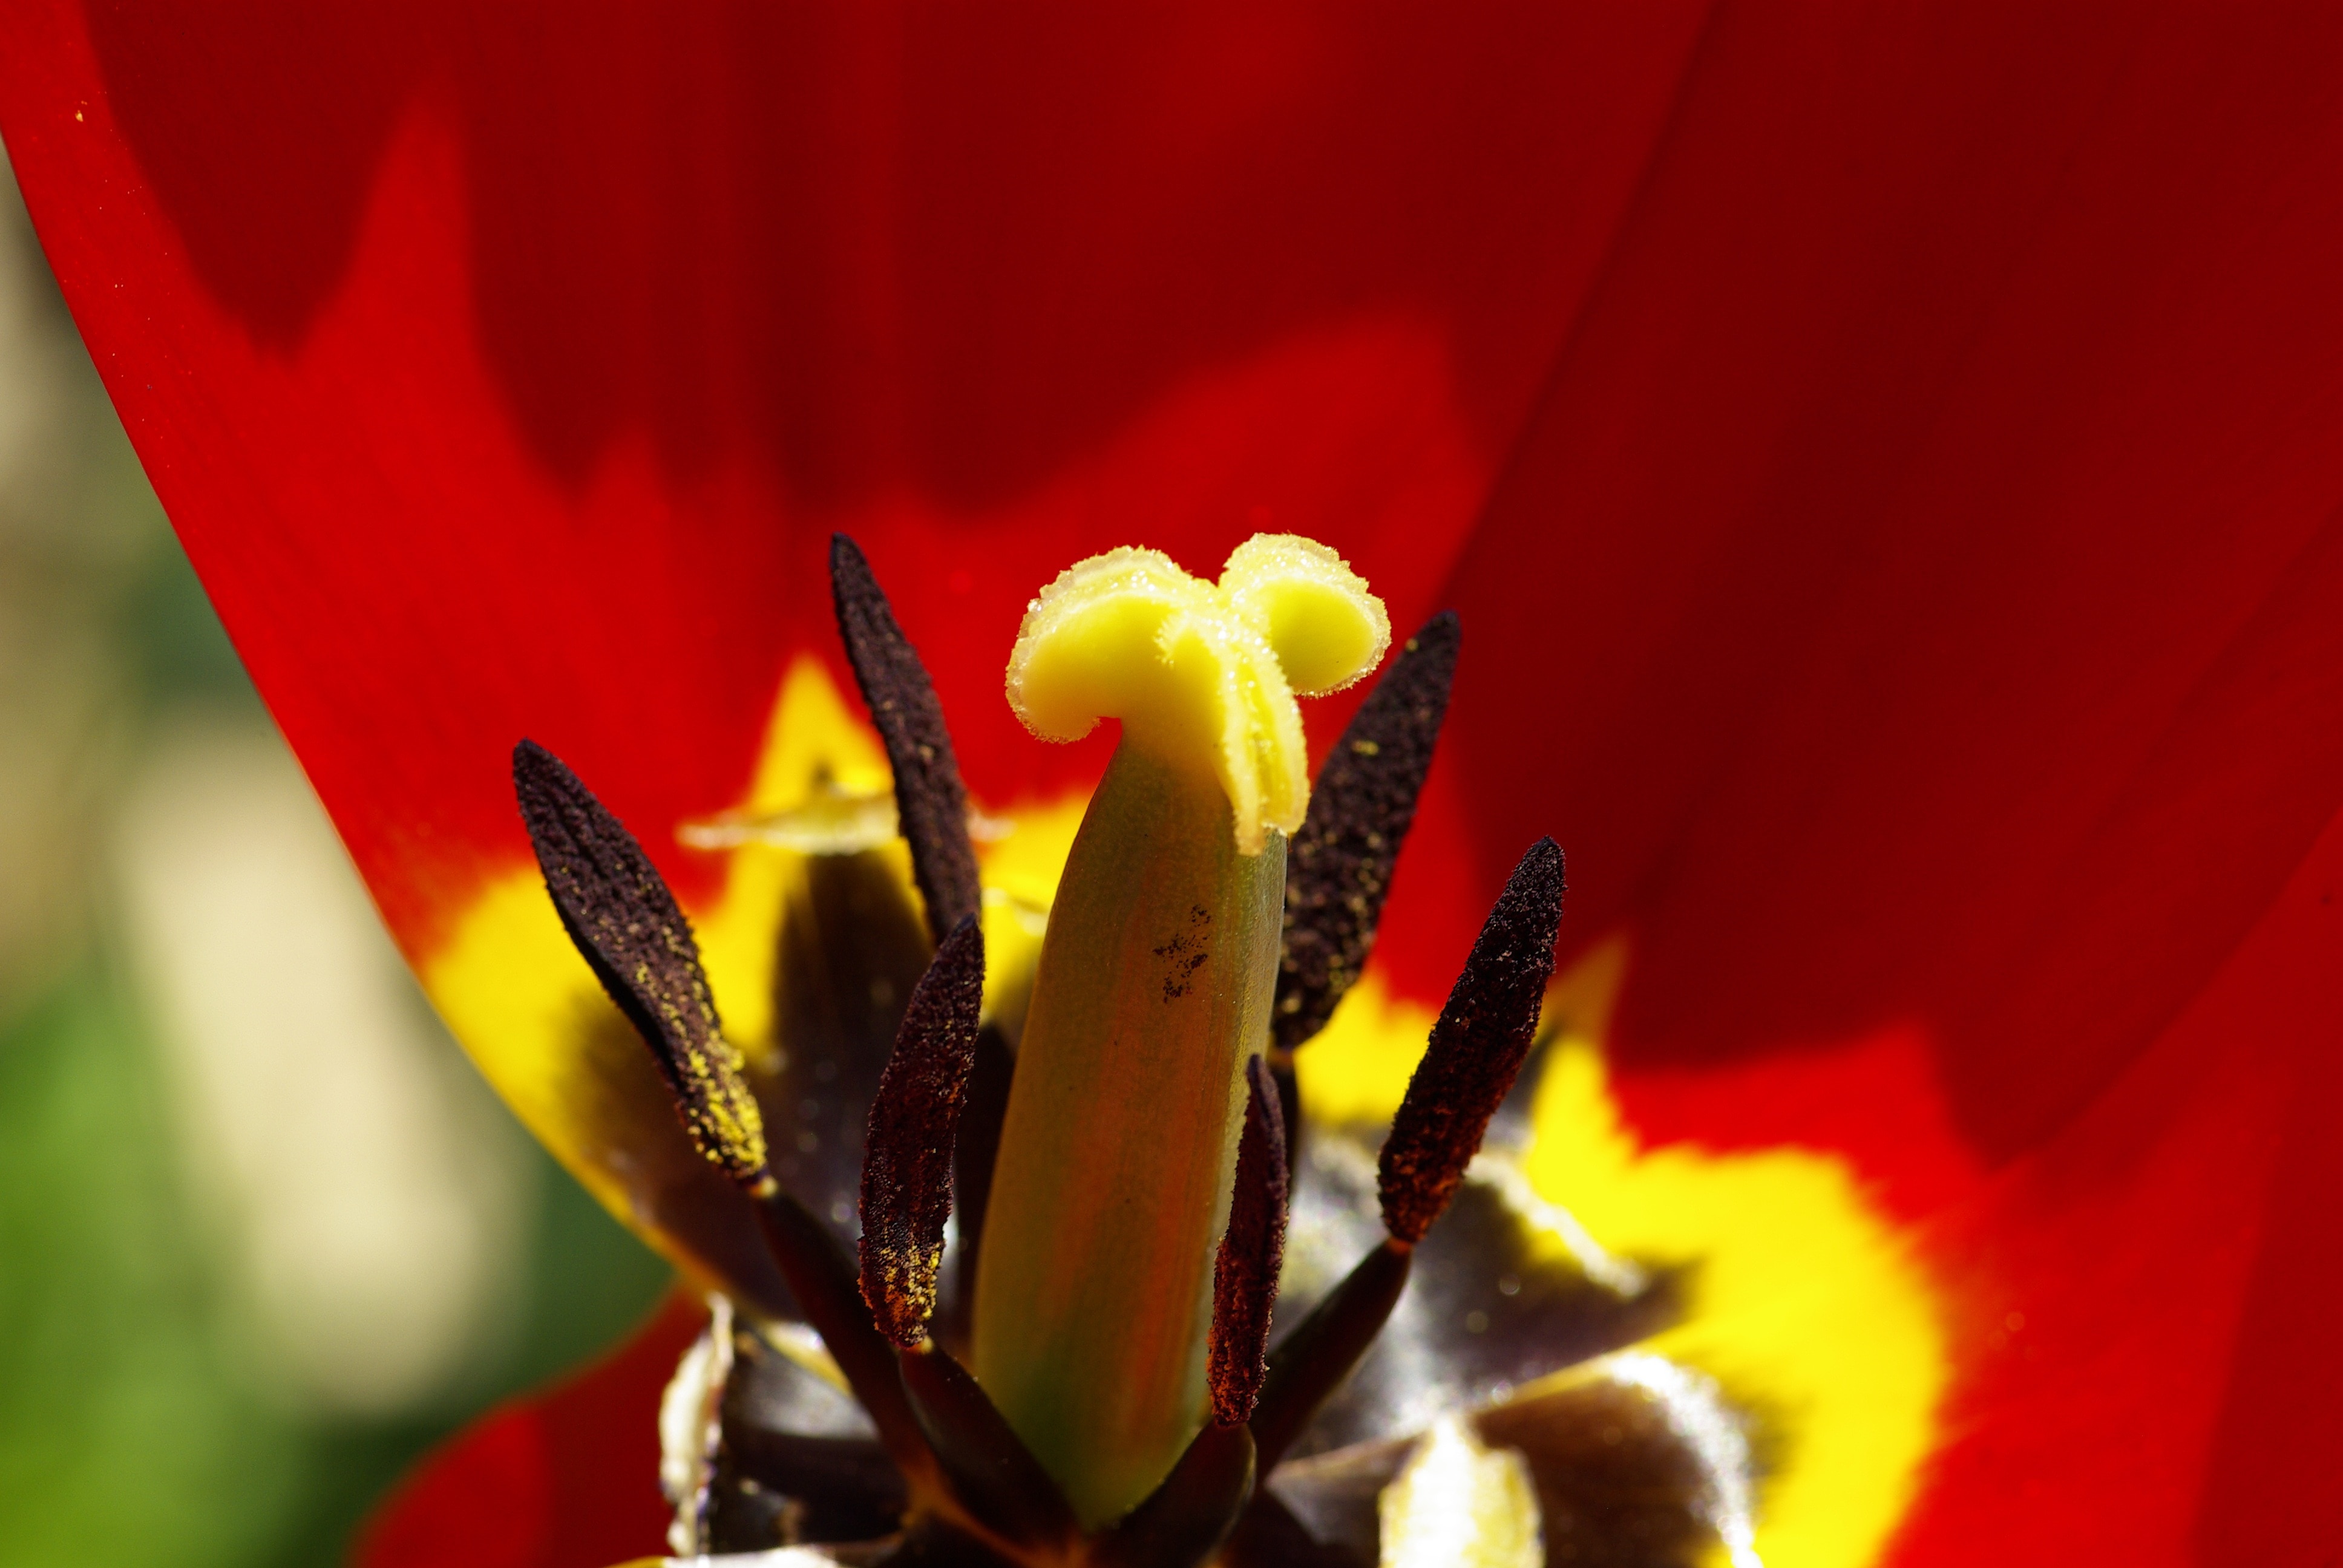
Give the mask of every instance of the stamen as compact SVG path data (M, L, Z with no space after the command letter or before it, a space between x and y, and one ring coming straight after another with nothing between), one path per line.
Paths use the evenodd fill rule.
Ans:
M944 718L923 664L900 628L860 549L845 534L833 534L830 566L836 614L848 655L892 768L900 820L911 851L915 880L925 901L930 934L939 942L965 918L978 913L980 894L977 868L969 836L967 798Z
M1078 1539L1080 1527L1064 1495L972 1377L954 1358L929 1341L898 1353L900 1378L921 1429L958 1500L981 1523L1021 1544L1061 1545Z
M1389 1317L1410 1277L1413 1247L1388 1238L1360 1262L1281 1343L1269 1359L1268 1371L1250 1423L1263 1472L1272 1468L1325 1401L1362 1358Z
M1383 1148L1380 1183L1388 1239L1361 1261L1272 1353L1251 1425L1263 1470L1273 1465L1368 1349L1392 1312L1406 1284L1414 1246L1444 1211L1526 1056L1553 963L1564 888L1563 856L1552 839L1541 839L1523 858L1488 918L1440 1017Z
M1289 844L1283 945L1272 1028L1275 1045L1290 1051L1316 1035L1361 973L1372 950L1395 860L1409 831L1446 710L1459 648L1460 626L1453 610L1437 614L1407 641L1336 743L1313 784L1307 816Z
M1217 1255L1207 1380L1214 1422L1223 1426L1241 1425L1252 1415L1265 1368L1264 1355L1282 1261L1287 1213L1288 1185L1282 1116L1278 1091L1262 1057L1255 1056L1247 1062L1248 1101L1240 1141L1230 1216Z
M1201 1429L1159 1487L1122 1519L1092 1541L1085 1559L1091 1568L1184 1568L1211 1561L1252 1497L1256 1478L1265 1467L1256 1462L1255 1445L1246 1426L1211 1422Z
M749 1189L761 1231L808 1324L820 1335L858 1401L864 1406L891 1458L916 1487L919 1478L933 1474L935 1464L898 1373L893 1347L878 1332L859 1290L857 1279L838 1241L803 1204L767 1177L762 1184Z
M689 925L639 842L560 760L525 739L515 747L511 764L519 808L551 899L569 936L614 1002L641 1033L676 1099L684 1127L702 1154L745 1187L769 1180L766 1145L759 1107L742 1078L739 1052L724 1038Z
M1381 1152L1380 1186L1383 1221L1392 1237L1411 1245L1420 1240L1446 1207L1527 1055L1552 969L1564 886L1563 852L1549 837L1533 845L1520 861L1485 922L1438 1020Z
M975 1058L984 970L983 940L976 920L967 916L948 934L913 992L870 1111L861 1181L860 1289L880 1332L901 1347L920 1344L937 1297L937 1278L950 1208L955 1134Z
M1292 1052L1272 1045L1264 1054L1278 1096L1285 1135L1285 1157L1289 1185L1299 1168L1305 1128L1302 1117L1300 1086Z
M685 1126L702 1153L749 1195L769 1249L808 1323L820 1334L906 1477L930 1475L934 1465L905 1398L889 1343L879 1334L859 1293L854 1273L820 1222L775 1181L768 1168L760 1117L737 1051L723 1038L692 934L665 882L635 839L565 765L526 739L514 749L516 794L557 910L580 952L649 1047L675 1098Z
M965 1101L955 1142L954 1180L960 1244L955 1290L938 1333L954 1346L966 1347L976 1292L977 1270L1015 1062L1000 1028L988 1022L980 1029Z

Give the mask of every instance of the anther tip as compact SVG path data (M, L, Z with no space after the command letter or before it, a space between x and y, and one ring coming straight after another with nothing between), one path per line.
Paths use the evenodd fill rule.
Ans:
M1564 854L1549 836L1526 849L1483 926L1409 1086L1379 1161L1383 1214L1390 1235L1410 1244L1420 1240L1447 1207L1493 1115L1523 1065L1553 968L1564 890Z

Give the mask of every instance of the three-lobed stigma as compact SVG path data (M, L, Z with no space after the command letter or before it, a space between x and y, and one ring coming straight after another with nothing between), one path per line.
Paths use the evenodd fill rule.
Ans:
M1297 536L1259 534L1232 553L1216 584L1192 576L1159 551L1124 547L1085 560L1062 572L1028 608L1008 668L1005 686L1011 707L1034 735L1054 741L1077 740L1106 716L1121 719L1126 739L1172 767L1211 769L1228 797L1240 853L1259 855L1271 829L1289 834L1301 825L1310 798L1306 745L1295 698L1338 691L1373 669L1390 643L1389 621L1383 604L1334 550Z

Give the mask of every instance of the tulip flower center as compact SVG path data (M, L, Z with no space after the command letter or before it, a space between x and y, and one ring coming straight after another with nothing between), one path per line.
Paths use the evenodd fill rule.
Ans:
M1071 568L1031 605L1008 669L1008 696L1022 720L1044 739L1073 740L1108 716L1122 720L1122 739L1076 839L1044 938L1005 1121L978 1271L973 1371L1087 1524L1115 1517L1149 1495L1203 1423L1214 1241L1227 1226L1248 1063L1268 1045L1284 910L1287 840L1308 807L1307 759L1295 696L1336 689L1373 669L1390 640L1383 606L1330 550L1300 538L1261 536L1235 551L1217 585L1202 582L1152 551L1120 549Z
M1293 699L1363 674L1388 640L1382 608L1333 554L1301 539L1254 539L1209 584L1150 551L1119 550L1072 568L1032 603L1009 671L1010 700L1038 734L1068 739L1115 716L1122 742L1084 818L975 850L980 832L931 683L856 546L837 538L830 562L841 637L893 779L890 809L873 758L819 743L820 678L792 673L776 727L794 789L757 786L749 808L685 825L687 843L741 852L723 900L699 933L639 840L556 756L522 740L513 781L543 882L484 902L433 989L477 1033L517 972L504 915L526 908L585 960L546 1010L599 1121L553 1125L623 1156L625 1191L689 1267L722 1284L748 1312L705 1341L718 1379L679 1378L667 1450L678 1553L841 1542L848 1560L980 1564L1284 1563L1308 1543L1351 1543L1390 1563L1535 1562L1554 1527L1589 1545L1707 1543L1740 1563L1755 1549L1747 1443L1726 1395L1824 1345L1835 1380L1801 1383L1785 1408L1819 1411L1768 1491L1786 1551L1879 1540L1902 1510L1941 1379L1925 1292L1826 1161L1637 1151L1585 1091L1618 963L1586 961L1550 994L1564 892L1561 849L1543 838L1522 853L1437 1016L1385 998L1364 967L1447 705L1460 627L1443 611L1409 638L1309 781ZM598 984L649 1058L576 1046L577 988ZM1554 1000L1543 1088L1483 1150ZM1420 1038L1365 1094L1359 1046ZM844 1389L861 1416L815 1439L801 1423ZM1827 1332L1783 1304L1831 1278ZM624 1121L649 1089L674 1115ZM1710 1224L1690 1251L1671 1242L1690 1213Z

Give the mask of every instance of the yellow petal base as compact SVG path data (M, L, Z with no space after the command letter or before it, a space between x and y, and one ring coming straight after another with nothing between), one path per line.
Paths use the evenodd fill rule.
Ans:
M1609 1084L1603 1043L1630 958L1625 941L1599 943L1551 986L1544 1009L1545 1040L1524 1169L1539 1197L1566 1210L1604 1250L1638 1262L1690 1266L1694 1289L1682 1322L1638 1347L1714 1379L1734 1406L1755 1418L1753 1440L1768 1459L1754 1501L1754 1555L1768 1568L1861 1568L1875 1561L1915 1496L1922 1466L1938 1440L1938 1409L1950 1378L1946 1337L1936 1290L1895 1223L1866 1199L1862 1180L1843 1156L1794 1146L1720 1153L1685 1143L1644 1148L1624 1121ZM1305 1115L1326 1121L1375 1122L1395 1111L1433 1018L1428 1008L1392 996L1372 968L1322 1035L1296 1056Z

